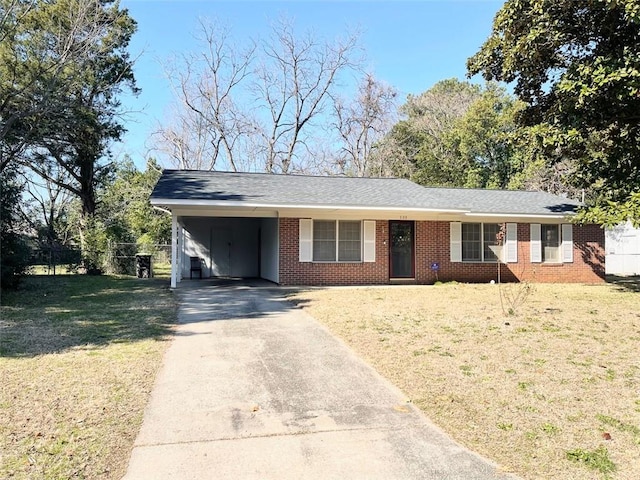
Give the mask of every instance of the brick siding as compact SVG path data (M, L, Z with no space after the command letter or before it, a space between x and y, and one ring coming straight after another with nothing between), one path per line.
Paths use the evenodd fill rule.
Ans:
M376 221L376 262L330 263L299 262L299 218L281 218L279 234L280 244L279 280L281 285L360 285L389 283L389 252L388 243L389 221ZM604 231L597 225L573 225L573 237L574 243L573 262L560 264L530 263L530 225L521 222L518 226L518 262L500 265L501 281L512 281L596 283L604 280ZM497 279L497 265L493 263L450 262L450 223L441 221L415 221L415 284L430 284L436 281L485 282ZM430 268L433 263L440 264L437 273Z
M281 218L279 235L280 245L279 279L281 285L333 285L384 284L388 283L388 277L387 222L376 221L376 262L336 263L325 263L299 262L299 218Z

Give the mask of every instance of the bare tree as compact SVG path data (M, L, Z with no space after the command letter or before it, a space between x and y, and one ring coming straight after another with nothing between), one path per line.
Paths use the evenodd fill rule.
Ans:
M240 170L260 170L272 173L290 173L294 171L307 171L317 150L310 127L316 119L327 124L331 97L339 83L341 75L355 63L353 57L358 47L355 36L332 43L322 41L309 34L298 38L290 22L284 20L274 25L271 37L261 42L258 49L256 42L250 41L243 47L232 39L229 29L204 21L200 23L200 42L203 48L200 53L183 55L169 62L166 71L173 86L176 99L174 119L158 129L154 136L155 148L165 153L175 165L181 168Z
M257 71L257 80L254 84L254 93L260 105L255 128L263 140L259 154L264 159L265 171L271 173L288 173L295 167L294 163L301 148L309 148L307 130L309 125L322 114L342 72L354 66L353 55L357 48L357 37L352 35L343 40L332 43L321 43L309 33L302 37L296 37L290 21L282 20L274 26L273 34L270 41L264 45L262 52L265 56Z
M35 176L29 172L22 173L25 179L25 201L21 206L23 219L34 230L44 229L43 235L49 248L55 245L63 245L68 242L69 230L63 223L72 199L72 193L59 185L70 182L69 174L56 164L49 164L49 170L45 178Z
M407 155L406 150L397 144L397 140L391 136L387 136L376 144L376 148L371 153L368 167L370 176L381 177L388 177L411 178L415 167L412 159Z
M378 81L372 75L367 74L358 87L358 95L353 101L348 103L339 97L335 99L334 104L335 126L343 144L338 160L338 166L341 173L349 175L362 177L372 175L374 168L374 150L390 129L396 109L395 101L397 96L395 89ZM378 165L374 174L379 174L384 170ZM385 161L379 155L376 160Z
M579 174L577 162L572 159L564 158L559 160L551 159L541 159L531 162L525 169L522 175L522 180L515 184L516 187L535 191L545 191L553 194L580 200L585 190L576 186L575 181ZM588 194L593 194L593 189L587 189Z
M244 111L235 101L234 96L239 93L250 73L256 47L252 41L244 50L236 47L230 35L230 29L202 20L199 25L200 41L204 51L195 54L184 54L166 66L167 74L173 86L177 101L175 117L172 125L161 126L155 134L156 148L167 154L179 167L211 170L219 168L235 171L243 167L243 144L253 128Z
M181 169L212 170L217 160L213 153L213 145L215 141L215 132L210 130L205 118L188 109L179 109L174 107L174 114L167 124L158 128L152 135L155 150L159 150L167 156L175 167Z

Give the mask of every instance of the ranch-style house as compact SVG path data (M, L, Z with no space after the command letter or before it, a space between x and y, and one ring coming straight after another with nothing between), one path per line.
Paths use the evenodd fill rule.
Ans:
M171 284L174 288L183 278L238 277L262 278L281 285L357 285L404 283L429 284L437 281L486 282L497 279L499 265L501 281L566 282L602 282L604 277L604 230L597 225L571 224L571 216L581 204L576 201L542 192L423 187L405 179L336 177L176 170L165 170L150 197L153 205L170 211L172 216L172 261Z

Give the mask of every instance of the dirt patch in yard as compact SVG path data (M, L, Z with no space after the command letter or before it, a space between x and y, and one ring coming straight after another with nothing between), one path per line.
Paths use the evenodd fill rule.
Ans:
M500 303L499 288L519 289L523 286L446 284L437 286L399 287L335 288L302 291L290 298L324 324L398 387L435 422L460 442L526 479L554 478L573 479L636 479L640 470L640 293L627 285L535 285L525 303L509 315Z

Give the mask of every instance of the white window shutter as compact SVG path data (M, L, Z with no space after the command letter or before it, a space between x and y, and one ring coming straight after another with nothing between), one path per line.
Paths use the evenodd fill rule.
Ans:
M450 262L462 262L462 233L461 222L450 222Z
M506 252L504 254L504 261L507 263L518 263L517 236L517 223L506 223L506 230L505 247Z
M363 262L375 262L376 258L375 248L376 238L376 221L364 221L363 224L364 235L363 252Z
M562 261L565 263L573 263L573 237L572 224L562 224Z
M311 262L313 257L312 255L313 237L313 221L310 219L299 219L299 262Z
M531 263L541 263L542 259L541 242L541 224L530 224L530 259Z

